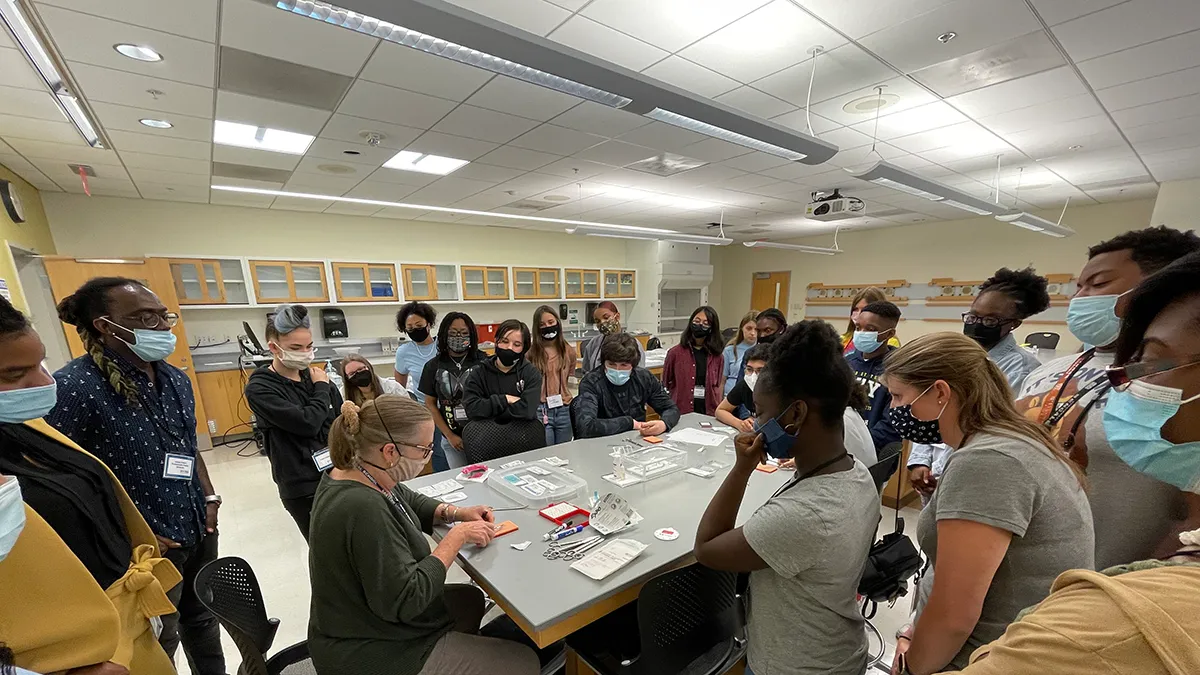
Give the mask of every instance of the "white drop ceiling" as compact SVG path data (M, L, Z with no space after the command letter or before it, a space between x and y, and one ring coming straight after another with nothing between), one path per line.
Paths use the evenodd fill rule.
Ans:
M90 149L64 117L8 35L0 30L0 161L44 191L84 192L69 163L92 165L91 194L493 225L484 217L215 191L209 185L223 184L698 231L722 217L735 238L773 238L831 231L835 226L802 218L811 191L837 188L866 200L868 216L840 223L858 229L964 217L962 211L854 180L844 170L881 158L990 200L999 156L1001 201L1020 209L1053 208L1152 197L1161 182L1200 177L1200 1L1187 0L454 0L454 4L789 127L813 132L842 148L834 159L817 167L799 164L281 11L259 0L22 0L46 31L113 148ZM304 157L217 145L210 141L214 118L317 135ZM401 149L465 159L472 163L445 177L380 168ZM709 163L665 178L624 167L667 152ZM113 44L148 44L165 56L159 63L141 63L116 54ZM851 102L873 95L877 84L895 101L879 114L847 111ZM143 117L170 120L174 128L159 131L138 124ZM809 102L812 46L822 46ZM377 148L366 143L364 131L382 136ZM531 202L547 205L536 211L510 205Z

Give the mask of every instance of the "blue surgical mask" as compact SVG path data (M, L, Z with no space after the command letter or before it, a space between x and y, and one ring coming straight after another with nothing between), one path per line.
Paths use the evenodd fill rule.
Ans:
M1200 442L1174 444L1161 437L1161 428L1183 405L1200 399L1200 395L1184 400L1180 389L1133 380L1125 391L1111 391L1103 416L1103 425L1108 443L1119 457L1136 471L1189 492L1200 494Z
M45 416L56 405L56 382L52 379L50 384L37 387L0 391L0 423L18 424Z
M174 352L176 344L176 337L172 330L129 329L119 325L105 317L102 317L105 321L134 335L135 341L131 343L118 336L115 337L129 346L132 352L144 361L149 362L162 361Z
M632 369L626 370L605 367L605 374L607 378L613 385L622 386L628 382L632 373Z
M6 480L0 487L0 562L5 559L14 546L25 525L25 509L19 484L16 478L11 476L5 476Z
M791 450L797 440L797 436L788 433L777 419L791 409L790 404L780 415L770 419L764 424L760 425L756 419L754 430L756 434L763 434L765 450L770 457L778 459L785 459L790 457Z
M856 349L864 354L869 354L878 350L884 344L879 338L879 332L873 331L856 331L853 336L853 343Z
M1069 331L1083 343L1102 347L1112 344L1117 338L1120 327L1120 320L1115 313L1115 308L1120 297L1125 294L1115 295L1089 296L1072 298L1069 303L1066 319Z

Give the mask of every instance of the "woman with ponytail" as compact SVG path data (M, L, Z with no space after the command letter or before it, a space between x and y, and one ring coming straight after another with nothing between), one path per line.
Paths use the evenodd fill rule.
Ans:
M429 409L405 396L386 393L359 406L345 401L330 431L330 455L334 468L320 480L312 513L310 551L312 598L308 647L318 673L387 673L391 675L535 675L539 669L538 659L533 650L513 642L453 631L456 622L445 601L446 572L465 545L488 546L494 535L494 515L489 506L455 506L420 494L401 483L417 475L432 453L435 426ZM457 523L431 551L427 536L436 524Z

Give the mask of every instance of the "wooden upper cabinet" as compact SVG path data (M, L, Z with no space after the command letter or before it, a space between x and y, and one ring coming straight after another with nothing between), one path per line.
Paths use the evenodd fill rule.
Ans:
M504 267L478 266L461 266L461 270L463 293L463 300L509 300L508 281L508 268Z
M636 272L631 270L611 270L607 269L603 271L604 283L604 298L632 298L636 296Z
M329 292L324 263L303 261L273 261L251 260L250 266L257 302L264 304L293 302L300 303L316 303L329 301Z
M559 269L553 268L534 268L512 267L513 299L556 299L560 298L559 285Z
M454 265L416 264L402 264L401 271L404 288L404 296L406 300L436 301L434 300L451 301L459 299L457 274Z
M233 259L194 259L172 258L167 260L178 299L181 305L204 305L249 304L249 298L241 262Z
M601 298L600 282L601 270L595 269L566 269L564 273L565 297L569 299L597 299Z
M332 263L336 296L339 302L348 302L395 301L399 299L394 264L349 263L335 262Z

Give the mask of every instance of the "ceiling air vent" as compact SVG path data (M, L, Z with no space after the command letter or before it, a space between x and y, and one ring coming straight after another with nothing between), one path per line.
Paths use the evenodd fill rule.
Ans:
M664 177L674 175L706 165L707 162L679 155L664 153L625 166L626 168Z
M214 176L259 181L282 184L287 182L292 175L291 171L231 163L221 162L212 162L212 172Z
M96 177L95 169L90 165L74 164L68 164L69 168L74 175L79 175L81 172L88 177Z
M528 211L540 211L557 205L553 203L541 202L527 199L515 202L505 205L506 208L510 208Z

